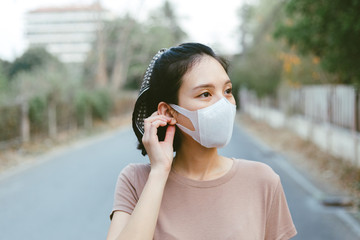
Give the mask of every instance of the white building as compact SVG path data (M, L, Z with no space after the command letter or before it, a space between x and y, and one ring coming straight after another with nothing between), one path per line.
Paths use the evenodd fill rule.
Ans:
M63 63L80 63L84 62L88 53L91 49L93 43L97 36L100 27L103 20L111 20L113 17L111 13L97 4L93 5L45 8L41 8L31 11L26 14L26 36L28 41L29 47L39 46L43 47L48 51L59 58Z

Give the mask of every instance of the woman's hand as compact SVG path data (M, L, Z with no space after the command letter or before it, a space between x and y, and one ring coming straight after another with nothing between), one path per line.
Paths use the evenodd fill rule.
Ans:
M158 170L166 173L170 172L173 159L173 141L175 133L175 126L176 121L174 118L168 117L164 115L160 115L155 111L150 117L144 120L144 133L142 141L149 157L151 164L151 170ZM164 141L159 142L157 134L157 129L161 126L165 126L168 125Z
M172 118L160 115L156 112L144 121L144 134L142 140L143 143L151 162L151 171L138 201L131 215L117 210L114 214L109 231L108 239L153 239L162 200L165 187L171 167L173 159L173 142L175 131L175 126L176 120ZM157 134L158 127L168 125L164 141L159 142Z

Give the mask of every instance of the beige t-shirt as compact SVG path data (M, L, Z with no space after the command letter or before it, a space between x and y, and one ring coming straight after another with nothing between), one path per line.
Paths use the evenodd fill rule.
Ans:
M297 234L291 217L279 177L270 167L265 164L252 161L235 159L232 168L223 176L214 180L200 181L189 179L171 171L165 188L154 237L155 240L224 240L231 239L258 240L262 239L271 240L289 239ZM131 214L138 200L149 175L150 165L146 164L129 164L119 175L115 192L113 210L110 219L114 211L121 211Z

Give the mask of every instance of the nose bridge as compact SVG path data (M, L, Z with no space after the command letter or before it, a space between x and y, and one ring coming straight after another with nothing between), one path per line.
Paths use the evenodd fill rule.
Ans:
M214 98L216 102L225 97L225 93L224 93L223 89L218 89L215 91Z

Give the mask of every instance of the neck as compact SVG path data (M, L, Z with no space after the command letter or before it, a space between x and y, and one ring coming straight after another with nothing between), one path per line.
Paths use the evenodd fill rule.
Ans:
M216 177L219 173L223 171L223 162L221 161L222 157L218 155L217 148L206 148L202 146L198 143L191 139L192 140L187 139L187 141L183 139L181 147L177 152L173 164L173 170L189 178L199 180L207 180Z

